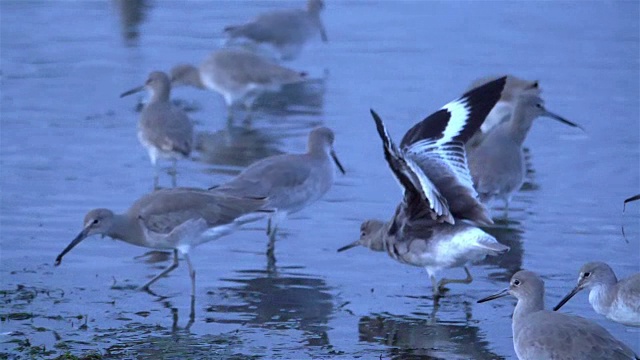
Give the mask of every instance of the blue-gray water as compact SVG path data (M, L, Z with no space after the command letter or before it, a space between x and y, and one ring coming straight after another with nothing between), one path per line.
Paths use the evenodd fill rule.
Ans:
M288 89L299 105L255 115L251 129L226 126L224 102L216 93L177 88L172 95L196 107L190 114L205 139L206 152L179 164L179 185L202 187L220 183L254 160L274 153L304 151L308 130L321 123L336 130L336 149L347 171L323 199L285 222L276 246L276 267L267 265L264 222L195 249L191 258L198 273L195 323L187 329L190 284L185 266L153 287L164 299L134 290L169 262L151 264L136 258L147 250L97 237L84 241L54 269L54 258L80 230L85 212L99 206L121 211L152 187L152 171L146 153L136 140L136 98L119 99L118 94L143 82L149 72L183 62L198 63L221 44L221 29L272 8L302 6L301 2L144 1L26 2L1 1L0 241L0 357L56 356L68 352L78 355L94 352L115 358L255 357L276 358L403 358L480 359L513 358L510 320L514 299L476 305L476 300L506 286L509 276L521 267L538 272L545 278L547 306L553 306L575 283L581 263L592 260L608 261L620 277L640 270L640 205L633 202L622 216L622 199L640 192L639 2L430 2L329 2L323 15L330 43L312 42L290 66L322 79L301 89ZM516 195L508 221L489 231L513 249L506 255L471 268L475 281L470 285L453 285L435 310L425 270L399 264L383 254L359 248L338 254L335 249L358 238L360 221L369 217L389 218L402 194L387 168L368 108L374 108L382 115L397 140L414 123L462 93L473 79L503 72L541 81L548 108L585 127L586 134L547 119L538 119L527 141L532 169L525 189ZM589 307L586 294L580 294L561 310L592 319L640 352L640 332L603 319ZM463 276L462 269L452 269L442 275Z

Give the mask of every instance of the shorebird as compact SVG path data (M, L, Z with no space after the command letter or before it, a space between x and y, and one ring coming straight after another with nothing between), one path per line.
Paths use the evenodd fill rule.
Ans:
M595 323L580 317L544 310L544 281L533 272L522 270L513 275L508 288L478 301L480 303L506 296L510 294L518 299L513 315L512 326L514 349L519 360L532 360L547 359L551 360L570 359L580 360L603 359L638 359L637 355L627 346L612 336L607 330Z
M333 149L333 145L335 137L333 131L326 127L320 127L311 131L309 135L307 152L302 154L285 154L268 157L252 164L231 180L212 189L237 196L262 197L267 199L266 207L275 211L270 218L267 231L270 241L269 251L272 252L276 232L280 223L287 215L301 210L321 198L331 187L334 181L336 168L344 174L345 172Z
M171 71L171 81L173 86L180 86L187 85L202 89L212 90L223 96L229 109L229 115L231 118L231 107L241 103L250 111L256 98L263 92L278 92L283 85L301 82L306 79L307 74L284 67L263 58L249 51L238 49L229 48L215 51L197 68L193 65L183 64L173 67Z
M323 42L329 42L320 15L325 3L321 0L308 0L306 9L291 9L271 11L260 15L253 20L245 24L225 27L224 32L228 39L227 43L247 42L253 45L267 45L278 53L281 60L291 60L297 57L307 41L319 33Z
M192 151L194 131L192 122L183 111L171 104L170 99L171 84L168 76L164 72L155 71L150 73L145 84L120 94L124 97L147 89L151 94L151 100L143 107L138 124L138 138L140 142L147 150L155 172L154 179L154 190L159 187L159 171L157 165L158 158L169 159L174 163L170 172L172 176L172 185L176 187L176 160L188 157Z
M478 129L489 112L498 100L505 83L505 78L501 78L464 94L461 98L449 103L410 129L403 137L400 148L396 147L388 133L381 118L372 111L377 130L383 142L385 159L404 191L404 197L390 221L368 220L361 225L361 238L337 251L343 251L358 245L362 245L378 251L386 250L390 256L400 262L425 268L431 280L435 298L439 296L446 283L470 283L472 278L466 264L509 250L507 246L498 243L496 239L481 230L458 220L468 220L483 224L492 224L485 207L478 201L466 163L464 144ZM436 271L453 267L464 267L467 277L463 279L442 279L436 284Z
M603 315L613 321L632 326L640 326L640 273L636 273L625 279L618 280L610 266L602 262L589 262L581 267L577 284L572 291L563 298L552 310L557 311L575 295L583 289L589 289L589 302L597 313Z
M526 170L523 147L524 141L535 119L542 116L549 117L573 127L581 127L545 109L543 100L534 92L522 92L519 96L510 120L498 124L487 134L479 145L475 147L467 147L468 163L474 185L483 203L488 203L495 198L503 200L505 204L505 212L508 208L513 194L519 190L524 182Z
M56 258L55 265L60 265L63 256L86 238L95 235L107 236L138 246L160 250L173 250L173 263L159 274L140 288L147 291L152 284L178 267L180 254L188 264L192 288L191 295L195 297L195 271L190 261L189 252L191 248L228 234L241 225L264 217L266 199L234 196L218 191L210 191L191 188L172 188L159 190L141 197L124 213L118 214L108 209L100 208L91 210L86 214L82 231L73 240Z

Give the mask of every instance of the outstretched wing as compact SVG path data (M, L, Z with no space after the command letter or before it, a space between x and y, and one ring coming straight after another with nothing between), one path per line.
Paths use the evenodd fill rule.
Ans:
M410 157L406 156L398 150L388 133L386 128L382 120L375 111L371 110L372 116L375 122L378 133L382 140L386 161L405 192L405 202L408 197L411 204L421 200L425 203L420 207L423 208L425 204L430 210L430 214L432 218L442 221L446 221L453 224L454 220L451 214L446 200L440 193L434 184L415 161Z
M506 76L469 91L458 99L447 104L441 109L415 125L406 133L401 142L401 150L405 158L409 158L419 165L423 172L432 182L449 204L450 211L454 217L469 219L481 223L492 223L485 207L477 200L477 196L467 164L464 145L480 127L488 114L500 98L506 82Z

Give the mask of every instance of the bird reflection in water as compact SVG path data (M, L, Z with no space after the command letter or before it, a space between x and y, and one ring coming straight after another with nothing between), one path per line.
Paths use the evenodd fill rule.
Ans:
M196 138L196 148L200 154L200 160L209 164L245 167L256 161L269 156L278 155L284 153L278 149L282 146L280 137L275 130L251 128L240 126L236 126L228 123L226 127L215 132L205 132L197 133Z
M359 342L378 343L387 346L388 355L381 355L381 358L404 359L418 358L423 359L448 359L453 358L476 359L503 359L498 355L491 352L488 348L489 343L481 336L479 328L465 323L435 323L429 320L389 315L391 314L377 314L361 317L358 324Z
M327 332L329 330L328 321L334 309L333 299L330 290L324 280L311 275L300 273L301 268L283 267L277 272L265 270L248 270L238 271L236 277L222 280L239 285L219 288L215 290L217 303L222 299L227 304L215 304L208 307L206 321L212 323L227 323L272 330L294 329L302 332L305 339L306 346L314 346L331 347Z
M284 115L293 114L299 114L318 115L321 113L324 103L324 96L326 89L327 70L323 77L309 78L302 82L298 83L284 85L279 92L267 92L260 95L255 101L253 107L257 110L261 110L265 112Z
M114 0L113 3L119 17L121 34L124 41L127 46L135 46L139 37L139 26L145 19L145 13L150 7L146 0Z

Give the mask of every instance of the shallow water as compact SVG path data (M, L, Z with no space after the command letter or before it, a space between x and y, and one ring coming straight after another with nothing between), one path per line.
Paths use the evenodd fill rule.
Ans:
M223 100L214 93L177 88L172 96L194 105L190 114L203 141L193 160L179 163L179 185L203 187L219 184L254 160L277 153L304 151L308 130L322 123L336 130L336 149L347 171L323 199L286 221L276 245L276 264L267 262L263 222L196 249L191 257L198 272L194 323L189 324L189 280L183 266L154 286L161 299L134 289L169 263L134 258L147 250L97 237L83 242L54 269L54 258L80 230L83 214L94 206L123 210L152 187L152 169L135 133L137 98L118 99L118 94L145 81L148 72L183 62L197 63L220 44L221 28L273 7L296 6L297 2L142 2L1 2L0 56L2 65L0 148L1 322L0 357L52 357L68 352L78 355L96 352L111 358L257 357L276 358L395 358L480 359L513 358L510 318L514 300L475 304L476 300L506 286L509 276L522 267L540 273L547 282L547 307L554 305L574 284L581 263L597 259L609 262L620 277L640 271L640 206L633 202L622 216L622 200L640 191L639 3L635 2L376 2L329 2L323 15L330 43L310 43L299 59L286 65L309 72L316 81L286 90L284 96L261 100L266 104L278 103L278 108L258 111L249 128L240 122L227 126ZM401 194L386 166L368 109L377 109L397 139L417 121L459 95L477 77L505 72L541 81L548 109L582 125L587 133L540 118L528 137L531 172L524 190L516 195L509 218L488 231L513 249L501 258L490 259L472 268L473 284L453 286L435 309L425 270L401 265L382 254L360 248L337 254L335 249L358 238L360 221L370 217L389 218ZM583 293L562 308L597 322L639 352L640 332L603 319L592 311ZM443 274L462 277L461 268Z

